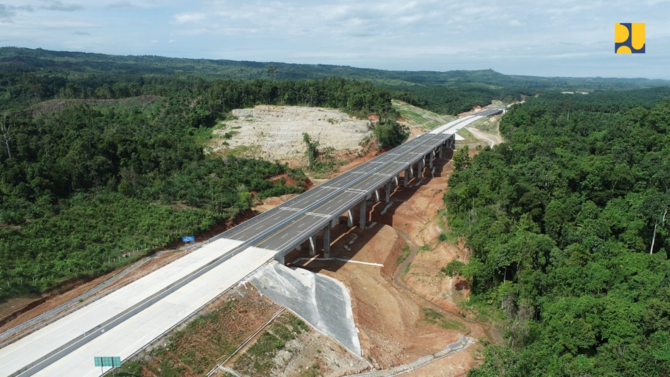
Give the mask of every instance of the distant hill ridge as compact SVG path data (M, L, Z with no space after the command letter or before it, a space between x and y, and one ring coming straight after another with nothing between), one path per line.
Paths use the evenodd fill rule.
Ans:
M142 56L127 56L77 52L65 52L13 47L1 47L0 54L1 72L7 70L11 65L15 69L38 69L59 68L79 72L93 73L97 72L145 75L172 75L199 74L214 78L299 80L316 79L337 76L352 79L370 81L391 86L438 85L453 86L467 84L483 84L489 87L509 87L543 89L622 89L670 86L670 81L666 80L636 78L632 79L612 78L599 78L541 77L502 74L493 70L457 70L441 72L433 71L393 71L320 64L290 64L286 63L199 59L173 58L146 55ZM267 71L270 66L275 66L277 70L274 76Z

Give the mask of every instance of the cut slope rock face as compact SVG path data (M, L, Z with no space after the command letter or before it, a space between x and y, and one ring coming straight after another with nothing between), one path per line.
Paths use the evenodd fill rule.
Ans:
M232 149L242 146L251 147L255 155L266 160L293 161L305 161L306 146L303 140L303 133L308 133L313 140L318 140L321 148L333 148L335 152L343 151L356 152L362 151L361 142L372 134L369 120L358 120L338 110L322 108L290 106L275 106L259 105L252 109L236 109L231 113L239 119L225 122L225 127L214 132L219 135L234 134L228 139L220 139L213 151Z

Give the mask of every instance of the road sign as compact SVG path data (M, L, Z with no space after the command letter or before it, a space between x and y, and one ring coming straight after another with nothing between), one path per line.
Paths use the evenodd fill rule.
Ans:
M194 242L195 241L195 237L193 236L184 236L183 238L182 236L182 241L186 243L190 242Z
M94 357L94 362L96 367L119 367L121 366L121 362L120 357Z

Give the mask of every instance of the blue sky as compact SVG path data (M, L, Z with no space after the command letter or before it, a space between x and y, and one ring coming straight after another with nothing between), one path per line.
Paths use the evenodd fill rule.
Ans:
M494 0L465 1L333 0L240 1L178 0L0 0L0 45L128 55L156 55L176 57L333 64L396 70L416 70L493 69L502 73L547 76L579 76L670 78L670 0L607 1L571 0L538 1ZM646 54L614 55L614 26L615 22L646 22Z

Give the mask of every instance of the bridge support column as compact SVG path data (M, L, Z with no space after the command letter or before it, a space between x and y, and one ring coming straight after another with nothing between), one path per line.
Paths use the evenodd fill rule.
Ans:
M404 187L406 187L408 186L408 182L410 173L410 168L408 168L405 170L404 179Z
M330 258L330 226L326 226L324 229L323 237L324 247L324 257L326 258Z
M274 259L279 263L283 265L285 265L285 255L281 254L283 255L276 255Z
M315 256L316 248L316 238L314 235L309 237L310 249L309 255L311 256Z
M394 179L395 187L398 187L399 185L399 176L395 176Z
M366 225L367 214L366 211L366 202L364 199L359 205L359 225L360 229L365 229Z
M335 217L332 221L331 219L330 226L332 228L333 228L338 225L339 225L339 216Z
M353 212L353 210L349 209L347 212L347 225L349 228L353 227L354 223Z
M414 168L413 164L412 165L411 164L409 168L410 176L408 177L413 178L414 176Z
M419 166L417 174L417 178L422 178L422 175L424 167L424 163L423 159L419 161Z
M380 197L379 190L378 188L376 191L375 189L375 202L379 202L380 201Z
M434 150L429 156L429 166L432 170L433 166L433 161L435 154Z
M439 158L443 158L443 155L444 145L442 145L439 150Z
M385 191L385 200L387 203L390 202L390 194L391 188L391 184L390 182L386 184Z

